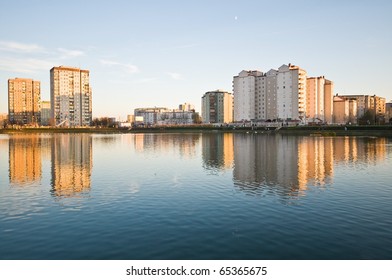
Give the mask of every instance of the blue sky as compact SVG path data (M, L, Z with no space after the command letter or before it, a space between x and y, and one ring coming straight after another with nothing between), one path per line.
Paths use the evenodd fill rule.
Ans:
M232 91L232 77L244 69L256 69L264 71L290 63L298 65L306 70L309 76L325 76L335 82L335 93L348 94L375 94L392 100L391 77L388 68L392 63L392 1L251 1L99 1L38 1L0 0L0 113L7 113L7 79L17 77L30 78L41 81L41 99L50 100L49 70L54 66L66 65L90 70L90 80L93 90L93 117L108 116L124 118L138 107L159 106L175 108L182 102L192 103L200 111L201 96L208 91L218 89Z

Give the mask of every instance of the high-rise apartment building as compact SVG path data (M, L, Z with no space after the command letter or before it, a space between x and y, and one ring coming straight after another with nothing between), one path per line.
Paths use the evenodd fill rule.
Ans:
M233 81L234 107L234 121L242 121L255 119L257 118L256 111L256 96L258 87L256 85L263 75L262 71L253 70L255 71L250 71L242 70L238 76L234 76Z
M317 121L317 120L329 123L333 122L332 121L333 105L333 83L325 78L323 75L319 77L308 77L306 85L306 115L307 121Z
M89 82L89 71L70 67L60 66L58 67L53 67L50 71L51 95L51 118L54 125L77 126L89 126L92 120L92 91Z
M202 100L202 119L203 123L231 123L233 120L233 96L231 93L220 90L207 92L203 95Z
M19 78L13 79L8 79L8 103L9 121L13 124L36 124L40 122L40 82L31 79Z
M284 120L298 120L305 121L306 105L306 71L302 69L297 66L289 64L290 65L283 65L278 69L277 84L277 118Z
M294 65L283 65L277 70L272 69L266 73L259 71L250 71L242 70L239 74L233 78L234 110L234 121L247 121L256 119L261 120L275 119L288 120L305 120L306 104L306 71Z

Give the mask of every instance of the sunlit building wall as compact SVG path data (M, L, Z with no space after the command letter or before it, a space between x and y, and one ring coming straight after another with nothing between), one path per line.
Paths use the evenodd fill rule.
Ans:
M202 119L203 123L231 123L233 120L233 96L231 93L220 90L207 92L203 95L202 100Z
M89 80L89 71L71 67L60 66L58 67L53 67L50 71L51 108L51 117L53 125L76 126L90 126L92 119L92 91Z
M333 102L332 104L333 96L333 83L325 78L323 75L319 77L308 77L306 87L306 103L307 101L306 110L306 115L307 121L321 121L329 123L333 122L332 121L332 116Z
M39 124L40 120L40 82L31 79L19 78L13 79L8 79L8 109L9 121L13 124Z
M339 96L335 96L333 100L333 123L338 124L346 124L349 120L349 100L346 99Z

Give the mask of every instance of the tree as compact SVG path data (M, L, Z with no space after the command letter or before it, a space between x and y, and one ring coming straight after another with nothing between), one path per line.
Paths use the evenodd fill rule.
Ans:
M202 120L199 114L200 113L194 112L192 115L193 123L197 124L201 124L202 122Z
M375 114L373 110L367 110L361 118L359 118L359 124L366 125L374 125L375 123Z

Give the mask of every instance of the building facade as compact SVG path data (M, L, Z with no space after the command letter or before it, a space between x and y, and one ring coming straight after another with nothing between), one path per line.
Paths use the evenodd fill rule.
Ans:
M231 123L233 120L233 95L228 92L220 90L213 91L207 92L203 95L202 100L202 123Z
M71 126L89 126L92 120L92 92L89 81L89 70L82 70L78 68L60 66L58 67L53 67L50 71L51 104L51 117L53 125L60 126L58 125Z
M39 124L40 120L40 82L31 79L20 78L8 79L8 110L9 120L11 124L19 124L23 125L32 124Z

